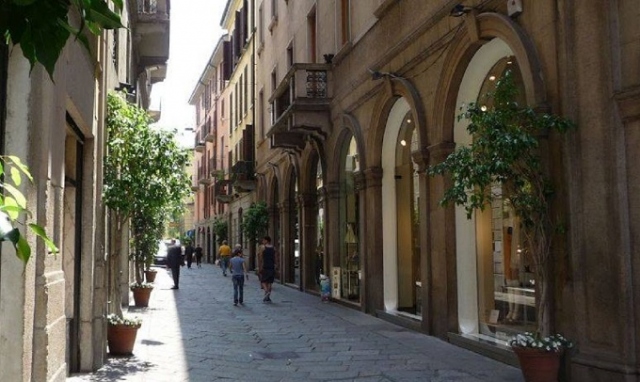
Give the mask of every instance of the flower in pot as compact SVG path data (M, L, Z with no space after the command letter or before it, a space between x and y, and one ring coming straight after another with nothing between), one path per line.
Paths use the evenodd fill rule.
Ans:
M467 129L472 139L469 145L458 148L442 162L430 167L428 171L430 175L448 175L450 180L440 204L446 205L451 203L464 207L470 220L475 212L497 204L503 204L503 210L512 211L515 216L522 239L522 250L532 259L535 293L535 305L537 320L536 334L523 334L516 336L512 342L513 348L539 349L546 353L560 354L555 349L569 344L561 335L552 335L551 302L553 295L550 290L550 263L552 238L559 230L551 209L554 188L550 177L545 171L540 153L540 137L552 132L564 133L573 125L571 121L546 113L540 113L517 102L518 92L512 73L508 69L496 83L494 91L487 94L487 99L481 103L470 103L459 118L469 120Z
M142 321L138 316L120 316L116 314L110 314L106 317L108 325L108 334L107 332L109 351L111 355L131 355L134 347L137 334L137 330L141 327Z

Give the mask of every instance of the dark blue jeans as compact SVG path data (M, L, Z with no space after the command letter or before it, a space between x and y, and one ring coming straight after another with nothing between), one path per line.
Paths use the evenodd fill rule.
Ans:
M245 275L233 275L232 278L233 285L234 291L234 303L239 303L237 302L243 303L243 297L244 279Z

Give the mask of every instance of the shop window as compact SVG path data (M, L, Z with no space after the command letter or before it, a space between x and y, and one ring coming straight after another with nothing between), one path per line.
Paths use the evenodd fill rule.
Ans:
M537 318L535 308L536 295L535 288L535 269L531 258L525 249L519 218L515 216L503 194L502 188L497 184L492 190L494 198L490 208L476 214L476 242L478 271L478 313L480 333L501 340L506 340L516 333L527 331L535 331ZM495 84L507 70L511 71L520 90L517 103L526 103L520 70L514 58L509 56L500 60L494 65L485 78L477 101L483 111L492 108L491 100L485 96L494 90Z

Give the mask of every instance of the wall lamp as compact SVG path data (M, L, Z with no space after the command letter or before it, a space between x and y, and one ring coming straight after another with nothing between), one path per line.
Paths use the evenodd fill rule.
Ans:
M135 94L136 88L135 90L135 85L130 84L126 83L120 82L118 86L118 87L115 88L116 91L123 91L123 90L128 94Z
M460 4L456 4L452 9L450 12L450 16L453 17L460 17L465 15L473 10L473 8Z
M391 72L385 72L375 71L369 68L368 70L371 75L373 81L374 80L375 81L387 77L394 79L397 78L403 78Z

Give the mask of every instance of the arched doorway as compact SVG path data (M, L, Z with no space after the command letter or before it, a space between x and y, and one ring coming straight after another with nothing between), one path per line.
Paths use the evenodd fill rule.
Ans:
M383 230L384 302L386 311L397 311L421 318L421 285L420 227L420 196L418 176L418 166L413 157L419 150L419 133L415 126L415 118L408 102L403 98L399 98L390 110L385 129L382 151L382 166L383 170L382 189L383 211Z
M500 197L501 189L498 185L491 191L497 196L491 206L468 219L463 207L455 207L458 307L458 319L461 333L505 342L515 333L535 330L535 284L532 265L523 249L518 220ZM511 48L502 39L494 38L478 50L470 62L460 84L456 106L462 107L471 102L477 102L483 111L491 108L490 100L485 95L492 91L496 83L507 70L511 71L520 91L518 103L527 103L520 67ZM473 138L466 130L467 123L463 118L454 124L454 140L457 147L469 144Z

